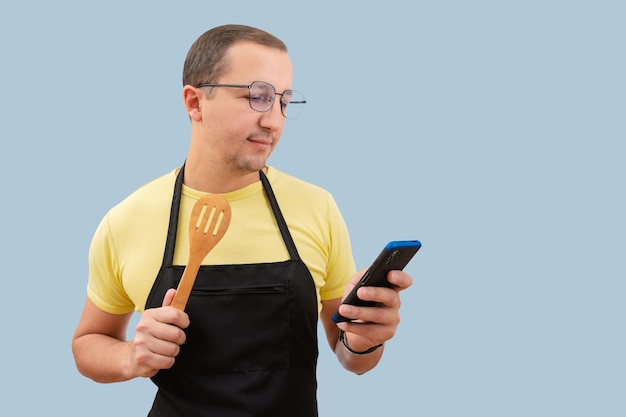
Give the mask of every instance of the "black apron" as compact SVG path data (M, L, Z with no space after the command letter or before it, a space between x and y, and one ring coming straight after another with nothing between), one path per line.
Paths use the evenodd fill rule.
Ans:
M300 258L267 178L261 170L260 178L290 257L287 261L271 263L201 266L186 308L191 324L185 331L187 337L172 368L159 371L152 379L158 389L149 417L209 417L238 417L242 416L269 417L317 417L316 382L316 367L318 354L317 331L318 310L314 282L309 270ZM146 309L160 307L167 289L176 288L184 270L184 266L173 265L173 260L184 171L184 164L176 179L163 263L146 302Z

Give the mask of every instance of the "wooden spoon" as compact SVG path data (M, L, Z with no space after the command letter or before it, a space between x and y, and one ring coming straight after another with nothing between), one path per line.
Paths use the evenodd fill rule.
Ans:
M190 246L188 262L184 270L171 306L184 311L199 269L202 262L207 255L225 235L231 219L231 209L227 200L217 194L209 194L199 199L193 207L189 227L189 240Z

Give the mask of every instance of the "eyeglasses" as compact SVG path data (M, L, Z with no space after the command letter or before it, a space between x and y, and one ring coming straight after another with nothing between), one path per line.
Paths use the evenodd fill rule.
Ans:
M249 103L251 108L256 111L265 113L271 109L277 95L281 96L280 100L281 110L284 117L290 119L295 119L302 113L303 105L307 103L302 93L294 90L286 90L282 93L277 93L273 85L262 81L253 81L250 85L228 84L214 84L206 83L198 85L198 88L207 87L247 88L249 91Z

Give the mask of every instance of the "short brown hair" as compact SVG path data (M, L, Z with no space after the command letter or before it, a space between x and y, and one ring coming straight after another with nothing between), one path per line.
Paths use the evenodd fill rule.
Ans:
M184 86L189 85L196 87L203 83L215 83L223 73L227 71L229 63L224 59L229 48L235 43L244 41L251 42L277 49L287 52L287 47L284 42L273 35L260 29L243 25L228 24L213 28L204 33L194 42L189 50L184 64L182 81Z

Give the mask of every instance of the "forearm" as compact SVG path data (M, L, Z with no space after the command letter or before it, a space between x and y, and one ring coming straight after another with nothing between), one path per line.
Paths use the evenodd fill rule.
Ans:
M132 373L131 361L132 351L131 341L122 341L106 335L98 334L87 334L74 339L72 344L72 348L77 368L81 374L99 383L106 383L119 382L129 380L137 376Z

